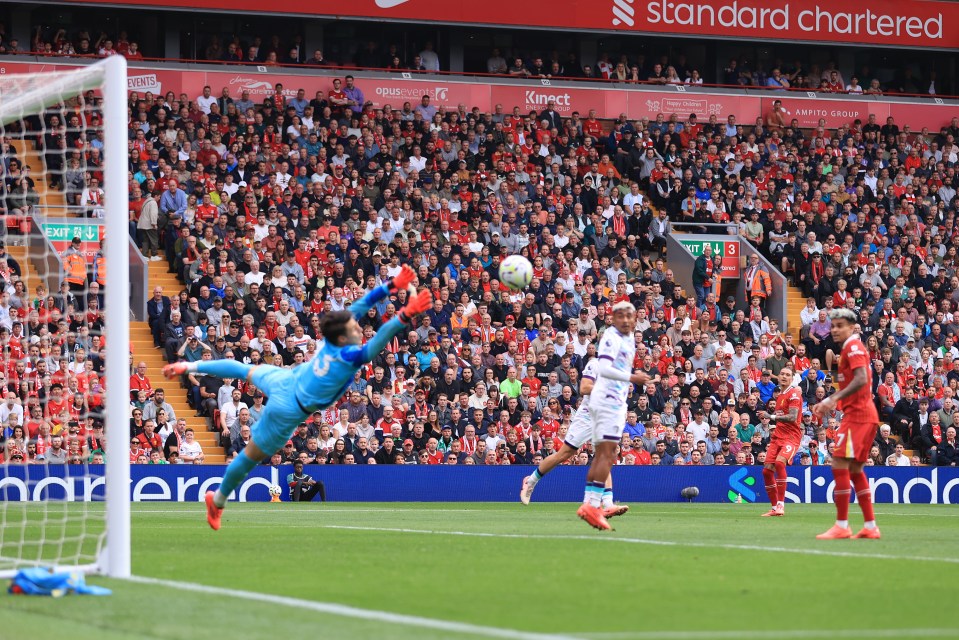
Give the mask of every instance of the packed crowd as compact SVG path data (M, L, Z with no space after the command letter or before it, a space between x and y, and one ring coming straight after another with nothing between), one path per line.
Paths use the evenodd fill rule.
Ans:
M840 69L834 60L821 64L799 59L751 60L745 55L730 59L721 69L701 69L689 63L685 54L668 55L607 51L601 52L595 60L583 60L573 51L538 52L521 49L511 51L493 48L484 67L465 71L524 78L572 79L632 83L687 85L709 84L767 88L771 90L814 90L818 92L881 95L885 93L931 95L942 94L934 69L918 76L912 65L904 64L893 76L862 66L857 69ZM354 50L332 55L321 49L308 49L301 35L283 37L274 35L224 38L214 35L195 49L199 60L232 64L252 64L266 66L308 66L424 72L449 70L449 66L428 40L413 48L370 40L362 43ZM141 60L144 55L138 43L123 30L112 37L105 32L81 28L75 30L38 26L28 42L0 34L0 54L28 53L53 56L96 56L123 55L132 60Z
M76 287L65 281L59 291L53 294L38 284L33 295L25 289L19 262L7 253L5 243L0 240L0 277L3 281L3 291L0 295L0 340L4 360L0 369L0 391L3 395L0 411L0 454L2 462L14 464L98 464L103 462L105 449L104 409L106 338L104 332L103 290L96 276ZM69 263L76 250L71 247L64 258Z
M303 424L279 457L338 462L444 461L524 464L557 448L578 398L577 379L613 302L628 298L640 308L637 366L653 374L654 382L634 394L621 456L624 462L761 463L769 425L759 416L776 393L769 375L789 362L799 370L808 407L832 391L820 325L813 323L797 344L744 300L688 297L660 258L672 221L730 222L809 290L816 311L833 303L826 272L813 266L817 237L839 236L828 255L852 276L867 278L877 262L896 269L902 286L880 306L905 306L916 281L910 266L918 250L938 269L928 286L936 301L950 298L952 258L943 241L952 235L956 122L933 134L901 132L893 121L802 132L773 112L758 126L666 115L649 122L600 123L592 114L563 118L550 107L540 114L441 112L428 103L376 111L359 99L363 89L348 77L325 96L272 97L255 106L206 89L190 106L134 97L131 144L139 145L130 209L146 254L167 261L187 285L177 296L154 291L154 339L170 360L230 357L288 367L310 359L316 350L318 313L346 307L363 290L411 262L438 299L424 321L356 377L343 403ZM209 416L229 451L242 449L265 398L243 382L191 376L186 381L194 407ZM497 287L499 258L513 252L531 257L537 275L527 291L514 294ZM836 416L821 422L804 414L808 445L796 462L824 463L829 455ZM892 425L909 445L930 425L918 404L907 433L901 421ZM401 300L384 302L363 320L371 332L394 313ZM850 302L872 316L878 284L867 293L850 288ZM917 371L891 350L876 369ZM896 339L871 319L864 330L884 344ZM931 430L934 444L952 452L952 431ZM876 462L887 464L894 440L878 438ZM918 328L952 333L926 314ZM917 455L949 463L926 442ZM942 376L941 396L957 386Z
M541 113L439 111L428 102L375 110L360 98L363 89L348 76L325 95L270 96L259 104L209 88L184 105L173 97L131 96L130 223L146 257L166 262L185 284L180 292L156 290L148 306L156 345L170 361L228 357L289 367L310 359L317 349L319 313L346 308L365 290L411 263L437 300L421 322L357 375L340 404L304 422L272 462L528 464L558 448L577 403L579 376L614 303L630 299L638 308L636 365L654 380L632 394L619 458L623 464L761 464L769 432L763 413L777 393L771 375L791 363L803 392L806 435L796 464L826 464L838 415L819 421L807 409L831 392L834 348L828 341L828 308L848 304L862 313L864 335L875 350L876 393L890 432L877 432L874 464L957 463L955 396L959 373L953 370L959 278L955 275L956 151L957 119L937 132L911 132L892 121L801 131L774 109L763 121L747 125L673 114L647 121L600 123L593 114L561 116L550 106ZM664 237L680 222L726 222L770 257L810 295L799 342L762 314L763 301L724 296L718 271L688 294L663 260ZM194 408L206 416L230 455L243 448L267 398L246 382L192 375L183 380ZM164 401L155 391L135 398L130 438L155 443L152 434L167 433L163 446L141 446L148 460L187 433L169 411L157 423ZM528 289L514 294L497 285L500 257L515 253L531 258L536 276ZM373 308L362 322L369 335L403 304L404 293ZM589 445L574 462L588 463Z

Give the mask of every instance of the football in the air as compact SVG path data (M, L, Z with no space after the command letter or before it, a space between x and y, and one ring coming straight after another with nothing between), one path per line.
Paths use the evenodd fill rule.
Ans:
M281 487L275 484L269 486L269 492L271 496L277 496L281 495L282 491Z
M531 263L525 257L518 255L512 255L503 260L499 269L499 281L510 290L517 291L525 288L530 284L533 274L533 268Z

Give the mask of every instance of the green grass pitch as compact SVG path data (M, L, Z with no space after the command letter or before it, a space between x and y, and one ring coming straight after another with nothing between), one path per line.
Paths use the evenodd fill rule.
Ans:
M722 638L877 638L956 637L959 631L942 617L917 613L938 611L957 584L959 513L952 505L876 505L883 540L816 541L813 536L832 525L832 505L788 505L786 518L761 518L763 504L636 504L628 515L614 520L615 532L596 532L574 516L576 505L532 503L528 508L518 504L230 504L220 532L207 529L201 504L133 504L133 573L185 585L90 579L115 590L112 596L100 598L74 596L58 599L0 595L0 638L95 640L140 639L225 640L302 637L363 639L556 638L663 640ZM862 518L853 504L851 526L857 530ZM248 594L201 591L204 587L242 591ZM374 611L409 616L377 619Z

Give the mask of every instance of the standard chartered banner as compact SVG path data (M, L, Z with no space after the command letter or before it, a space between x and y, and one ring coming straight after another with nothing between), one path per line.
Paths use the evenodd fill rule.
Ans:
M522 477L532 471L532 467L432 466L320 466L309 466L305 471L326 484L328 500L345 502L404 501L443 502L507 502L517 500ZM625 502L679 502L681 489L694 485L700 489L699 502L764 502L766 498L759 466L733 467L616 467L613 472L617 498ZM0 471L0 501L40 501L44 500L99 501L104 498L103 469L65 466L1 466ZM954 504L959 501L959 469L947 467L874 468L867 468L876 503ZM196 502L220 483L225 466L136 465L131 467L131 499L136 502L155 501ZM832 502L833 486L831 471L825 467L790 467L787 501L806 503ZM536 489L536 501L575 502L581 500L586 467L560 467L553 471ZM283 485L292 467L258 467L232 498L241 501L268 501L270 484ZM283 500L289 496L284 486Z

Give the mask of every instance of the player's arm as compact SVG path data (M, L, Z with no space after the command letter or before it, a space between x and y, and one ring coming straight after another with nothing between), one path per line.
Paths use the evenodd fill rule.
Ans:
M583 376L585 377L581 378L579 389L580 396L591 395L594 385L594 378L587 376Z
M852 378L847 386L817 404L813 408L813 412L820 416L826 416L824 415L835 408L839 401L852 395L860 390L868 384L868 378L869 374L866 365L854 368Z
M866 366L856 368L853 372L853 377L849 384L844 388L831 395L828 399L836 402L852 395L868 384L868 372Z
M788 409L784 414L777 413L771 416L772 427L775 427L776 421L783 421L798 425L800 419L803 403L801 394L795 388L791 388L787 393L791 394L787 405Z
M395 317L380 328L371 340L364 345L347 347L342 350L341 355L345 360L356 366L369 362L384 349L394 337L403 331L408 331L413 317L429 309L432 303L432 295L428 290L424 290L411 298L407 305L402 308Z
M401 289L405 289L411 285L416 277L415 272L412 268L407 265L403 265L401 272L387 283L382 284L376 287L351 305L350 310L354 317L358 320L364 316L374 305L387 296L395 293Z
M791 423L798 423L799 419L799 409L793 405L785 414L776 413L772 414L767 414L766 412L760 412L760 417L768 415L770 420L770 429L775 428L778 421L783 421Z
M608 379L637 384L645 384L649 379L648 375L638 371L632 374L616 369L613 365L619 347L618 341L614 339L609 339L604 333L604 338L600 342L597 352L597 367L595 372L598 377L604 377Z
M638 385L645 384L649 379L648 375L639 371L632 373L621 371L615 368L611 359L601 356L597 372L599 376L618 381L627 382Z

